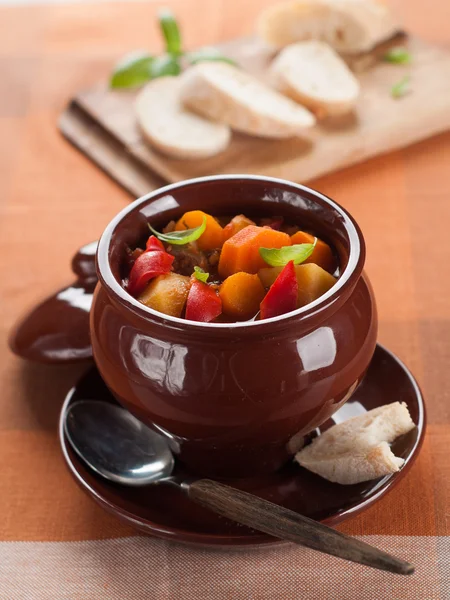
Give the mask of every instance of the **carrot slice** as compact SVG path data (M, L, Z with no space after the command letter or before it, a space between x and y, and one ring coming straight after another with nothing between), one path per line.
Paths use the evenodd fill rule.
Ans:
M254 274L267 265L259 253L259 248L263 247L268 248L278 248L291 245L291 239L288 234L274 230L268 227L261 227L250 225L241 230L226 241L223 246L219 262L219 274L223 280L233 274L241 271L247 273Z
M177 222L175 228L176 232L201 226L205 217L206 219L206 228L204 232L196 242L200 250L209 251L222 247L223 241L223 229L214 217L200 210L193 210L185 213Z
M312 263L316 264L332 274L335 270L337 265L336 260L329 245L317 238L316 246L311 256L307 259L302 264ZM315 236L302 231L299 231L291 236L291 240L292 244L314 243Z
M260 304L265 295L265 291L258 276L259 275L242 272L238 272L228 277L222 284L219 291L219 294L222 301L222 308L224 313L237 320L244 320L252 318L258 313Z
M246 227L250 225L256 225L253 221L242 214L236 216L225 226L223 231L224 241L225 241Z

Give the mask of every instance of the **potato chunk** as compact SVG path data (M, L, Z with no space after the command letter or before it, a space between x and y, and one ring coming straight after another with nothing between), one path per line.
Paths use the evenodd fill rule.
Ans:
M298 284L297 308L304 306L317 299L329 290L336 282L336 278L316 264L310 263L295 266L296 275ZM261 269L258 273L261 282L265 288L269 288L273 283L283 267L270 267Z
M174 273L170 273L165 275L160 275L152 280L138 298L139 301L151 308L165 314L176 317L180 317L186 302L190 287L190 278Z

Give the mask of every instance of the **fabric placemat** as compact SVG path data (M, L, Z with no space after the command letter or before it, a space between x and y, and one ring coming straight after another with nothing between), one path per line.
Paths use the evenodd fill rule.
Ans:
M414 576L403 578L348 564L290 544L262 550L223 551L191 548L139 535L104 512L82 493L68 474L59 451L56 430L62 399L86 366L47 367L25 363L10 353L6 343L8 331L21 313L39 299L71 280L69 262L76 248L98 237L109 219L131 199L57 134L56 121L69 96L103 77L117 58L137 46L159 51L155 19L156 3L111 3L0 7L0 174L0 305L2 309L0 359L1 392L0 397L0 598L5 600L142 599L343 599L450 599L449 531L450 519L450 284L448 279L450 260L450 133L313 182L315 187L344 205L354 216L364 232L368 249L366 269L376 293L380 322L379 339L411 368L423 389L428 409L428 431L420 456L407 477L376 505L339 527L343 531L358 536L416 564ZM169 3L184 25L186 45L192 47L251 33L256 13L271 0L223 3L218 0L175 0ZM440 30L431 28L435 11L441 11L443 22L448 10L448 0L435 0L428 4L403 1L409 22L438 42L448 42Z

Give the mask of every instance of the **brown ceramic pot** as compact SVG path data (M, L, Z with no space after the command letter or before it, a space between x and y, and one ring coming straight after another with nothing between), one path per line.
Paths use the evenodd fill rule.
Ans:
M376 308L370 285L362 273L365 257L365 244L359 228L347 212L325 196L306 187L271 178L233 175L202 178L168 186L135 201L112 220L101 238L97 255L98 283L91 312L91 335L94 358L102 376L118 401L144 422L167 436L177 457L195 472L216 477L242 477L274 471L286 463L301 443L303 436L324 422L349 398L364 375L375 349L377 330ZM241 213L260 216L283 215L289 220L314 231L337 250L342 275L335 286L317 301L286 315L258 322L207 324L169 317L146 307L130 296L120 284L125 272L126 246L134 247L148 237L148 220L157 228L191 209L202 209L214 215L230 215Z

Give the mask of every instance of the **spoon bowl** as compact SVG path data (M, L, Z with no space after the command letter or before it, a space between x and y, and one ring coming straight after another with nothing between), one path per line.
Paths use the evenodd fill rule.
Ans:
M174 467L174 459L166 440L139 421L132 415L118 406L99 401L81 401L71 406L67 412L65 422L65 433L76 453L98 474L110 480L124 485L137 486L145 485L166 479L171 475Z

